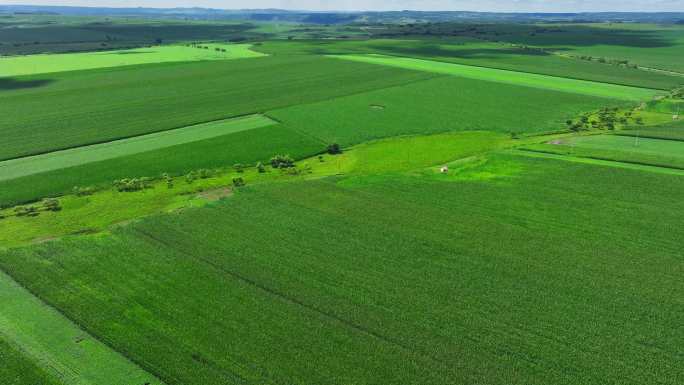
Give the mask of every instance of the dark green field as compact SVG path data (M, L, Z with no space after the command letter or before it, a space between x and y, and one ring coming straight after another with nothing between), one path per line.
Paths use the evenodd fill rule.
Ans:
M0 159L12 158L176 128L194 124L265 111L286 106L316 101L431 78L433 74L355 63L322 57L271 57L220 62L208 62L152 65L66 73L44 76L9 78L9 90L0 90L0 134L6 139L0 151Z
M459 176L375 177L265 186L242 191L233 199L212 207L146 220L109 236L68 240L2 253L0 265L38 295L170 384L279 383L494 384L619 383L627 377L638 383L676 384L684 373L678 365L681 282L681 227L671 227L684 207L679 197L684 181L679 177L545 160L497 155L479 165L467 166Z
M534 132L553 131L565 128L565 121L583 112L595 110L605 106L617 106L627 104L622 101L554 91L449 76L321 102L294 106L268 113L289 127L295 128L329 143L335 142L348 145L385 137L410 134L424 134L450 131L483 130L501 132ZM528 111L517 115L516 111Z

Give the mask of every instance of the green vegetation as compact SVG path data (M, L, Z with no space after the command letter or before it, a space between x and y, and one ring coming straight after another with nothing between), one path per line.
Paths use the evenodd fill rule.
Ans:
M33 385L37 384L46 385L58 385L61 383L53 377L47 374L43 369L33 362L21 352L14 347L10 345L0 337L0 361L3 365L0 365L0 377L5 385Z
M466 382L522 384L607 381L616 383L627 376L641 383L677 383L678 342L676 297L682 288L677 269L681 255L679 217L683 179L676 176L498 154L474 163L466 163L444 175L429 168L422 177L378 176L247 186L229 199L207 207L154 217L115 231L113 235L68 239L1 253L0 265L32 290L170 384L217 384L241 380L260 383L337 381L342 383L435 384Z
M68 16L45 14L0 14L0 54L52 53L0 59L0 384L16 385L443 384L522 385L681 384L682 298L684 151L680 63L675 60L682 28L640 24L553 24L539 15L488 15L487 22L473 24L477 14L428 12L343 14L192 10L125 10L126 16ZM637 18L673 23L672 14L647 14ZM627 16L582 14L592 20ZM524 17L544 22L504 24ZM554 15L560 20L578 21L571 15Z
M303 158L324 151L325 147L324 143L282 126L269 126L239 132L185 144L168 147L146 152L26 176L10 180L0 181L0 207L37 200L44 197L55 196L70 192L76 187L85 188L92 186L110 186L115 179L146 177L158 177L165 173L176 175L182 175L194 170L219 168L238 163L255 164L260 161L267 161L275 153L289 154L297 158Z
M48 172L95 162L137 154L199 141L207 140L234 133L277 124L266 117L259 115L249 116L208 123L166 131L95 145L81 147L39 155L0 162L0 181L10 180L24 176Z
M272 109L362 92L434 77L433 74L311 56L293 57L264 57L259 59L185 63L171 63L53 74L50 78L40 76L16 78L8 84L9 90L2 90L4 81L0 79L0 134L3 139L0 155L2 160L113 140L265 111Z
M274 40L265 42L254 49L264 53L276 55L311 54L327 54L331 55L380 53L385 55L416 58L521 72L533 73L645 88L668 90L684 83L684 77L603 64L593 61L580 60L556 54L542 49L526 46L486 41L472 37L422 37L410 39L405 38L354 40L345 41L335 40L298 40L290 41Z
M0 367L0 377L5 385L9 379L9 384L26 385L44 384L89 385L143 384L158 385L162 383L101 342L91 336L55 310L43 303L5 274L0 271L0 302L2 306L0 319L0 357L8 356ZM2 338L20 347L23 352L42 367L50 370L44 373L19 355L17 351L3 342ZM26 370L19 374L18 370Z
M658 139L664 139L684 141L684 119L667 124L654 126L654 127L633 128L627 130L615 132L619 135L644 137Z
M409 58L394 57L379 55L337 55L333 57L367 63L372 63L408 69L425 71L476 79L550 90L574 93L591 96L633 101L649 99L659 94L660 92L648 89L587 81L543 75L480 67Z
M157 46L127 50L123 50L69 54L52 54L8 57L0 58L0 73L4 77L8 77L88 69L135 65L155 63L197 61L237 59L259 57L264 55L251 50L251 45L247 44L204 44L200 47L194 46Z
M584 136L555 140L549 144L539 144L523 147L528 150L584 157L665 167L684 169L684 142L680 141L633 137L613 135L596 135L592 136Z
M566 129L565 121L587 111L595 110L606 105L625 105L621 101L576 94L456 77L444 77L311 104L299 105L269 112L269 115L282 122L284 126L302 131L327 143L339 143L346 146L370 140L399 135L420 134L473 130L503 132L539 132ZM526 110L525 114L517 113Z

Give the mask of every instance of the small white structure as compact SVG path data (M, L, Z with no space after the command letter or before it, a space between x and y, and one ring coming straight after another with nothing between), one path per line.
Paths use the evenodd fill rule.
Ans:
M449 169L448 166L444 166L440 168L440 172L444 174L448 173Z

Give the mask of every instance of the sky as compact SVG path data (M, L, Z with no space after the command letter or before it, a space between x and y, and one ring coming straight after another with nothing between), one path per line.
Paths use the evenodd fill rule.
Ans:
M669 11L684 12L684 0L100 0L96 1L76 0L0 0L0 5L13 4L119 7L202 7L228 9L263 8L271 8L305 10L340 11L365 10L450 10L473 11L534 12L582 12L605 11Z

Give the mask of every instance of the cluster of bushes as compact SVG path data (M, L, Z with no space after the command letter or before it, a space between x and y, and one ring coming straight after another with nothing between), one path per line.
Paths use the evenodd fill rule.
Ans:
M201 43L190 43L185 46L190 47L207 50L211 47L204 45L199 44ZM227 52L227 49L219 47L215 47L214 50L217 52Z
M86 187L75 186L72 190L73 194L77 196L87 196L92 195L94 194L96 190L95 188L90 186Z
M295 167L295 163L293 159L288 155L275 155L277 156L272 157L270 161L271 166L275 169L284 169L291 168Z
M616 106L613 108L604 108L597 113L596 118L590 120L590 116L585 114L578 121L568 120L566 123L569 129L573 131L577 131L586 130L591 128L596 129L603 129L614 130L617 124L627 125L632 120L635 124L642 125L644 120L640 117L632 118L634 114L630 111L626 111L622 116L618 116L619 110Z
M208 169L200 169L198 170L189 172L186 176L185 178L187 183L191 184L192 183L196 180L201 179L206 179L214 176L216 173L215 171Z
M574 58L587 61L593 61L598 62L603 64L607 64L636 69L638 68L638 65L631 63L627 60L623 59L611 59L603 57L596 57L585 55L578 56L571 56Z
M49 198L42 201L40 205L22 206L16 207L14 210L14 215L17 217L35 217L39 215L41 211L46 211L57 212L63 210L59 200L53 198ZM4 214L0 213L0 219L6 218Z
M151 178L143 177L139 178L128 179L128 178L117 180L113 182L114 187L120 192L131 192L140 191L150 187Z

